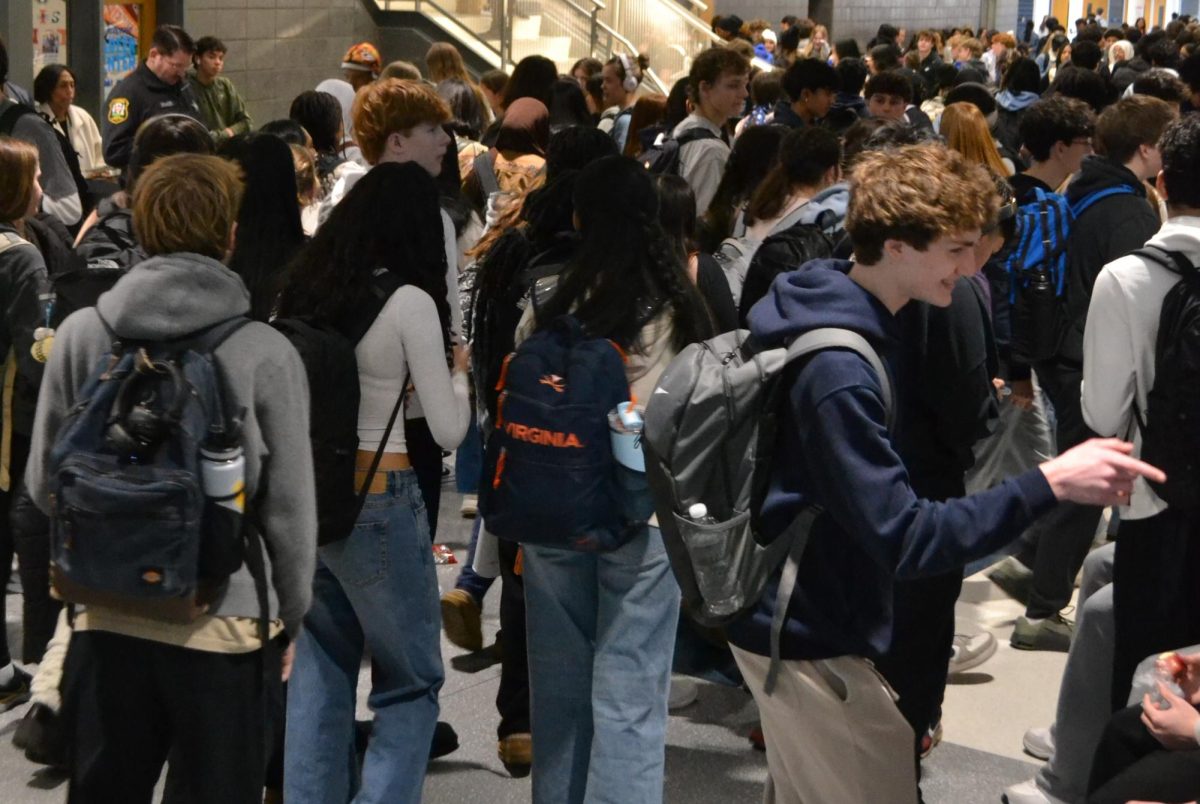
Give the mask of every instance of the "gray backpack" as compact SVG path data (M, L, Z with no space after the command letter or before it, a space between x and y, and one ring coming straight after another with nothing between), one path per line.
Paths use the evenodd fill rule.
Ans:
M869 362L879 377L890 424L893 404L888 375L879 356L862 335L842 328L822 328L802 334L787 346L757 352L746 329L727 333L684 349L664 371L647 405L643 438L647 478L672 568L681 588L685 610L699 624L715 628L730 623L756 606L773 574L783 566L771 632L771 666L765 690L771 692L779 664L780 635L802 555L819 508L811 505L802 510L780 535L763 544L758 519L768 483L788 391L781 379L786 364L828 348L854 351ZM705 505L707 516L700 522L688 514L696 503Z
M805 202L781 219L760 239L749 235L744 212L738 217L731 235L724 239L713 256L724 272L736 307L740 304L741 293L752 261L758 249L767 238L787 230L801 221L807 211L808 202Z

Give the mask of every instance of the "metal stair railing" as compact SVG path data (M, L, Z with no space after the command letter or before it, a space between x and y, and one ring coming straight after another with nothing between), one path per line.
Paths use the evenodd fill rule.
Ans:
M665 94L672 83L687 72L695 55L721 41L704 21L674 0L548 0L490 0L489 14L471 14L458 11L461 0L368 0L384 11L415 11L430 17L488 63L509 70L521 57L540 52L539 46L566 71L575 60L589 55L604 61L620 51L631 57L646 54L651 62L644 79L649 88ZM536 37L518 37L518 33L539 21ZM706 10L703 0L686 0L691 8ZM485 19L487 28L478 31Z

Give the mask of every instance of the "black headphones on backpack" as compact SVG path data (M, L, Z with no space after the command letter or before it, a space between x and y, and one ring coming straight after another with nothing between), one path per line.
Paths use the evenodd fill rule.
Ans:
M157 446L180 421L189 393L187 381L178 365L170 360L151 360L145 349L139 349L135 356L136 365L123 380L113 405L106 434L110 446L120 453L142 458L152 452ZM164 412L157 405L162 402L153 386L163 381L164 374L170 382L172 389L171 407Z

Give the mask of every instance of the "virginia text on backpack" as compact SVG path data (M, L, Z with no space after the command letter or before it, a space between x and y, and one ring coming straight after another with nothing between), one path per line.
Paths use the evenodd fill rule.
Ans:
M607 413L630 397L623 352L612 341L587 335L578 319L564 315L528 338L505 361L497 387L500 392L494 428L487 442L479 507L487 531L510 541L584 551L614 550L634 537L651 513L629 511L621 480L623 468L613 459Z
M686 612L701 625L716 627L733 622L757 605L771 576L783 566L771 635L771 666L767 688L769 694L779 663L779 639L798 568L813 522L820 511L812 506L804 508L781 534L766 542L757 519L765 495L778 436L787 392L781 377L787 364L828 348L855 351L871 364L879 379L890 422L892 407L890 383L884 365L871 345L859 333L839 328L823 328L804 333L786 346L756 352L747 330L737 330L686 348L668 365L647 405L643 445L648 480L671 565L680 586ZM693 522L686 514L694 503L703 503L712 522Z
M238 316L183 338L155 343L124 342L105 324L113 341L112 349L98 361L57 435L50 453L52 583L57 593L67 602L102 605L158 619L187 622L201 615L228 578L246 559L241 517L232 520L206 500L201 479L200 446L213 431L233 436L240 427L240 415L229 416L219 369L211 353L249 320Z

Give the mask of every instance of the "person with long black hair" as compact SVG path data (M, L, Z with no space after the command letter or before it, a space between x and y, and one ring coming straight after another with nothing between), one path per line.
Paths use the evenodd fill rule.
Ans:
M583 552L529 544L523 546L530 670L534 802L583 802L619 790L623 802L656 802L662 799L669 680L680 597L658 528L651 519L644 527L632 529L631 540L610 552ZM526 311L517 339L570 312L590 335L609 338L625 351L632 394L648 400L661 371L680 349L713 333L704 301L688 278L679 255L671 250L658 219L658 199L651 176L635 160L620 156L601 159L584 168L574 183L573 202L581 240L549 301Z
M688 274L704 298L714 322L720 332L727 332L738 327L737 310L730 292L728 282L720 266L710 253L700 251L696 241L695 195L686 181L678 176L663 174L655 177L655 185L659 198L659 219L672 250L681 255Z
M419 802L438 711L438 694L444 678L439 641L438 589L425 504L410 460L405 428L396 425L387 436L379 472L371 480L365 505L349 538L319 547L312 604L300 639L290 683L285 760L285 800L294 803L349 800L354 789L365 801ZM451 322L445 287L430 287L446 274L437 184L420 164L409 162L377 165L358 181L294 264L280 307L282 316L310 316L350 330L359 320L380 274L398 285L355 347L362 395L359 411L359 483L363 484L398 399L410 383L423 406L433 438L445 449L457 446L467 429L469 413L466 349L451 346ZM355 700L359 669L365 651L372 655L373 683L368 702L375 715L360 782L352 778ZM453 372L447 368L446 355L453 351Z
M245 134L230 139L219 148L219 155L237 162L242 170L245 187L243 199L237 218L237 239L228 267L241 277L251 295L250 318L267 322L275 309L284 269L305 242L296 193L295 169L290 147L281 138L268 134Z

